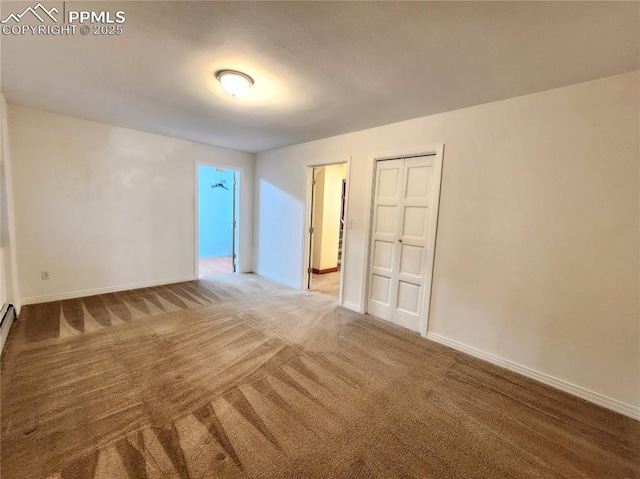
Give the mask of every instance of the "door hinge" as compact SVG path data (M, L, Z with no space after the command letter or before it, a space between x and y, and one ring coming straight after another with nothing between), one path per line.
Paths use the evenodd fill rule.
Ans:
M233 255L232 253L232 258L235 262L235 260L237 256L235 253Z
M316 185L316 180L314 177L311 182L311 185L314 186Z
M235 222L234 220L232 226L234 228L236 228L237 224L236 220Z
M314 233L314 227L310 227L309 229L309 233L312 234Z
M310 274L312 273L312 268L308 268L307 273Z

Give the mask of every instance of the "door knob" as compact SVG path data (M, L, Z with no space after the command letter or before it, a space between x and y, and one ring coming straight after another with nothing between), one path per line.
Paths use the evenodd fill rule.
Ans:
M399 239L398 242L401 243L402 243L402 239Z

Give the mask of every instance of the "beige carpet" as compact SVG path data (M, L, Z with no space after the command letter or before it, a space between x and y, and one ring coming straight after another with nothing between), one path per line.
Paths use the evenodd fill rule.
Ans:
M333 296L337 299L339 297L340 277L340 271L321 274L312 274L310 291L316 292Z
M3 479L59 478L70 479L262 477L267 478L525 478L640 478L640 423L467 356L380 321L336 307L334 297L288 289L252 275L231 275L176 285L26 307L12 329L2 365L1 470Z

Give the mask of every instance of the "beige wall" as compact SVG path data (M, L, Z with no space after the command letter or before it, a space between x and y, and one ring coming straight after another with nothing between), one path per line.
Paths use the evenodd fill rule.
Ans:
M337 267L339 243L342 181L346 176L344 165L337 164L324 167L318 169L316 175L316 183L314 203L314 234L312 262L312 268L319 270L325 270Z
M322 248L323 219L324 203L324 199L325 167L314 170L314 176L316 183L314 191L313 206L313 215L312 220L314 231L312 241L312 260L311 262L312 268L321 270Z
M241 168L241 187L239 209L239 271L252 270L252 207L254 155L69 117L9 104L9 134L12 157L15 201L17 259L21 300L28 302L93 293L99 291L186 280L194 278L195 260L195 162L199 161ZM49 271L50 278L47 282L40 279L40 271Z
M5 303L15 304L17 299L15 288L15 252L13 235L13 218L10 214L12 199L11 169L8 136L7 105L4 96L0 94L0 307Z
M256 167L257 182L256 201L260 209L274 197L279 198L278 215L287 228L270 230L260 217L256 224L256 272L298 287L302 284L305 185L306 165L343 161L351 156L348 218L354 226L347 231L344 301L347 308L363 308L373 156L406 151L428 145L445 144L444 162L429 332L477 353L504 360L537 377L595 401L631 414L640 414L639 227L639 103L640 73L634 72L613 77L348 134L259 154Z
M6 262L4 258L5 254L5 243L2 239L6 229L7 208L6 207L7 202L6 195L7 183L5 169L5 146L6 136L3 131L6 124L5 118L6 112L6 104L3 94L0 98L0 308L7 300L7 284L8 276L5 271Z

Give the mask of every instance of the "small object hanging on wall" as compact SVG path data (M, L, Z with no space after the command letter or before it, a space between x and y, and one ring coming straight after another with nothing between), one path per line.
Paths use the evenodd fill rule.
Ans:
M213 185L210 186L213 188L222 188L226 190L230 189L223 184L227 181L226 180L222 180L222 181Z

